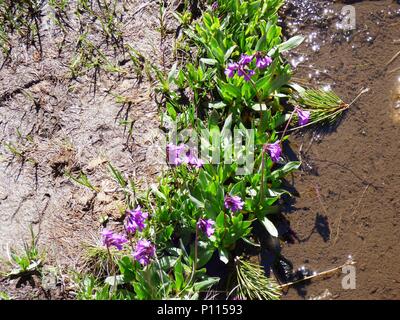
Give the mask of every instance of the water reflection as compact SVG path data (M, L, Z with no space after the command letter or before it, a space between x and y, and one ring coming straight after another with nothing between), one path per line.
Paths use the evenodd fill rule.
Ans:
M393 119L396 123L400 123L400 74L396 79L392 95L393 115Z

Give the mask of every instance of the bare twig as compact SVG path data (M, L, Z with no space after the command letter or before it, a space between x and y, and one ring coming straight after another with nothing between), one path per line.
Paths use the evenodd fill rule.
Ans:
M357 209L358 209L365 194L370 185L369 183L365 188L359 200L352 213L350 217L353 217ZM333 245L335 245L339 236L340 230L340 226L342 218L342 213L341 211L339 218L339 220L337 224L336 231L336 235L334 240Z
M343 267L356 264L356 262L351 259L350 258L347 262L342 265L338 267L330 269L329 270L314 274L310 276L304 278L300 280L284 284L279 286L280 289L286 289L292 286L308 280L314 279L320 277L324 277L332 275L337 272L341 270L342 270Z
M327 217L328 215L328 213L324 204L322 200L322 198L319 191L319 186L317 185L316 184L315 188L317 196L317 197L324 212Z
M398 51L386 64L385 66L387 67L389 65L394 61L395 61L395 58L396 60L399 55L400 57L400 51Z
M397 68L396 68L390 71L388 71L388 74L394 73L398 71L400 71L400 67L399 67Z

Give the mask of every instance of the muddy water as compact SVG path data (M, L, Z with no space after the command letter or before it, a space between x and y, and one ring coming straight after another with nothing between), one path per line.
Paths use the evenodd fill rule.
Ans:
M296 77L320 86L330 86L349 104L364 87L370 90L353 104L341 123L329 133L306 132L297 134L290 145L303 162L303 170L295 178L298 196L285 215L299 238L293 244L285 243L283 252L293 263L296 268L304 266L316 271L322 271L342 265L350 254L356 262L356 289L348 290L342 289L342 279L344 275L339 273L324 280L316 280L308 285L291 288L286 295L286 299L318 298L323 299L400 299L400 200L398 196L400 189L400 101L400 57L392 59L400 49L400 5L395 1L364 1L353 3L356 15L356 29L346 33L336 28L337 15L345 4L340 2L294 1L287 11L288 32L300 33L306 36L307 40L290 59L296 67Z

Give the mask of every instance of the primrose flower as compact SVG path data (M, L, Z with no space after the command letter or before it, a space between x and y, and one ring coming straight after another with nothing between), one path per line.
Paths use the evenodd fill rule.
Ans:
M215 1L211 6L212 11L216 11L217 10L219 6L218 1Z
M257 55L256 58L256 67L261 70L266 68L272 63L272 59L268 56L263 57L259 55Z
M107 229L104 229L102 232L103 244L104 245L108 248L112 247L110 246L115 246L118 250L122 250L123 246L123 244L127 242L127 240L125 236L116 234L111 231Z
M191 166L197 168L202 168L204 164L204 161L202 159L198 158L189 151L189 152L187 156L185 161Z
M306 111L298 108L296 108L296 111L299 118L299 125L302 126L306 125L309 122L311 114L310 111Z
M167 146L167 154L168 162L176 166L182 164L183 160L181 159L181 155L183 152L185 148L185 145L182 144L178 146L171 143L170 142Z
M226 209L230 209L232 212L236 212L242 210L244 203L239 196L235 196L227 195L224 200L225 207Z
M234 76L235 72L239 67L240 66L236 63L229 63L226 69L225 70L225 74L229 77L227 78L232 78Z
M136 209L127 211L127 219L125 225L126 232L130 233L134 233L138 230L141 232L145 227L145 221L148 217L148 213L146 212L142 212L141 208L139 205Z
M251 63L254 59L254 55L251 55L241 54L241 57L238 63L229 63L226 69L225 70L225 74L226 74L228 78L232 78L235 74L235 70L237 73L240 77L243 77L245 81L250 81L251 77L255 74L255 70L247 69L247 65Z
M241 59L240 57L239 64L240 66L244 66L250 64L252 61L254 57L255 56L251 55L241 54Z
M155 246L149 241L145 239L142 239L137 242L133 256L141 265L145 266L149 264L151 258L155 256Z
M270 144L267 144L264 150L268 152L273 162L275 162L275 163L279 161L282 151L280 144L280 142L279 140L274 143Z
M204 219L200 218L197 223L197 228L207 235L207 237L209 237L214 234L215 230L213 226L216 223L212 220L210 219Z
M251 77L255 74L255 71L253 70L245 70L245 69L240 67L238 70L238 74L239 76L243 76L244 80L246 81L250 81Z

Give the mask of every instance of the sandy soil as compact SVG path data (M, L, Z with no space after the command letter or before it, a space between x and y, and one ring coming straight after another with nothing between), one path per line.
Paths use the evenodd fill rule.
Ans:
M137 66L130 60L127 50L117 49L106 39L100 28L100 23L83 16L80 21L72 13L75 9L75 3L71 6L66 35L50 19L50 9L45 5L42 10L40 38L43 52L37 44L28 46L15 34L12 38L12 52L8 59L0 58L0 65L4 64L0 74L0 257L7 260L9 248L21 248L23 239L28 240L30 236L29 228L31 224L39 237L39 247L47 252L47 262L55 266L61 265L76 266L80 264L83 241L99 239L100 219L107 215L110 222L120 215L121 200L111 192L116 186L108 171L107 162L111 163L144 188L154 179L160 170L151 147L157 137L154 133L159 124L157 108L153 94L154 80L146 75L150 63L167 70L171 67L173 38L176 27L170 16L175 4L171 2L166 18L167 35L161 40L159 14L159 3L155 1L125 1L125 7L117 6L117 14L124 45L129 45L143 56L138 75ZM86 71L76 78L71 77L69 67L76 53L77 41L84 31L88 31L88 39L112 61L124 70L123 75L101 70L96 75L94 69ZM93 184L102 191L96 193L74 183L64 175L68 171L77 177L82 170ZM128 104L117 103L115 94L129 98Z

